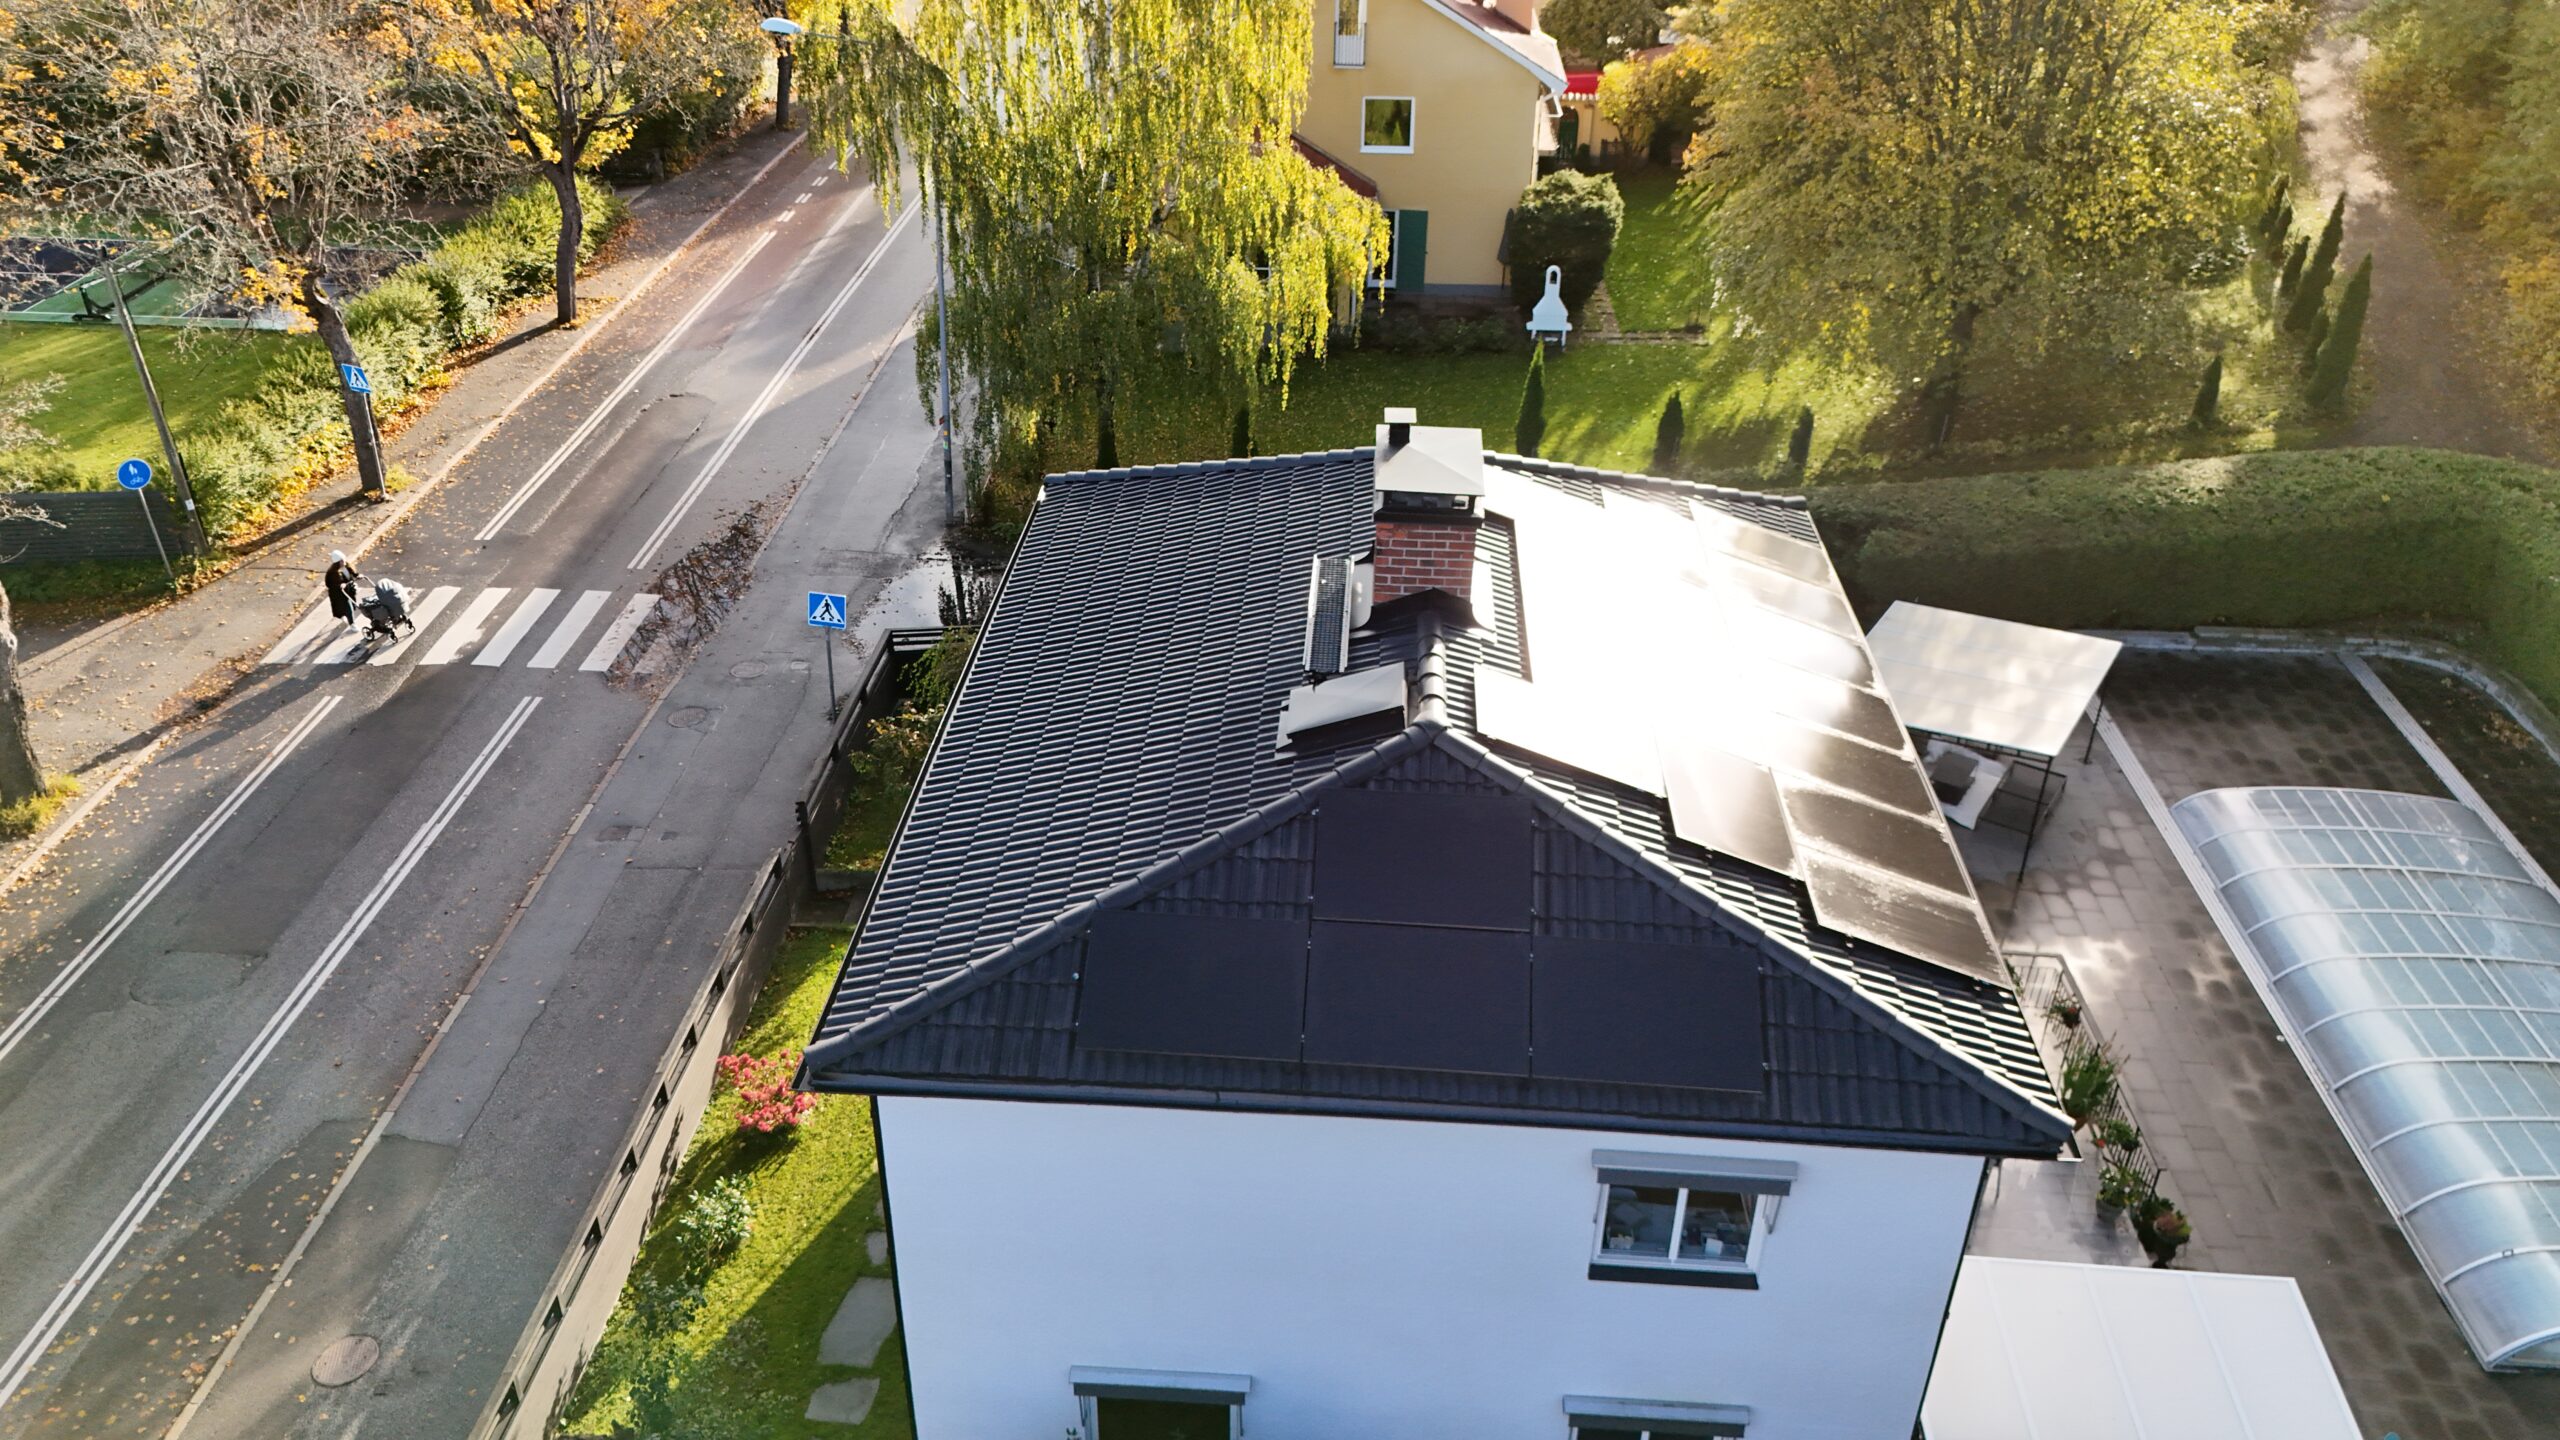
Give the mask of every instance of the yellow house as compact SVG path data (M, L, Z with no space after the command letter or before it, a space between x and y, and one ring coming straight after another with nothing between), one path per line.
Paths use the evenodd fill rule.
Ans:
M1507 217L1555 142L1555 115L1567 80L1556 43L1539 29L1536 0L1313 0L1307 110L1297 139L1313 161L1328 165L1386 209L1395 232L1391 263L1375 283L1398 294L1496 294L1506 278L1500 251Z

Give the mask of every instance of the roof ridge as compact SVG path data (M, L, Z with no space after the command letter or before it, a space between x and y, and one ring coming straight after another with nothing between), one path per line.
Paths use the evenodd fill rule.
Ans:
M1083 484L1230 471L1248 472L1313 462L1374 457L1374 446L1358 446L1280 455L1240 457L1212 460L1055 472L1043 476L1043 486L1068 483Z
M1798 510L1809 510L1809 502L1803 494L1749 490L1635 472L1604 469L1488 450L1484 459L1524 473L1583 479L1642 483L1699 495L1777 505Z
M1082 929L1103 911L1122 908L1223 857L1307 809L1321 793L1347 786L1425 746L1451 729L1443 718L1424 715L1391 735L1104 891L1088 897L951 974L923 986L878 1015L810 1044L804 1054L803 1071L822 1069L837 1056L900 1031L919 1017L1004 977Z
M1568 799L1551 792L1534 774L1519 768L1464 731L1451 729L1442 737L1442 746L1476 769L1517 784L1568 828L1667 890L1700 915L1749 938L1796 974L1898 1037L1917 1042L1931 1058L1977 1088L1993 1087L1988 1096L2004 1106L2023 1100L2039 1117L2065 1118L1982 1063L1960 1052L1894 1007L1797 950L1741 912L1705 894L1681 874L1585 814Z

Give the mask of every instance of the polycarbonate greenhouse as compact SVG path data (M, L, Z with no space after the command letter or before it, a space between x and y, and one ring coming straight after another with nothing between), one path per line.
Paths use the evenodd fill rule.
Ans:
M2365 790L2260 788L2213 790L2184 799L2172 811L2246 940L2244 958L2482 1364L2491 1368L2560 1368L2560 900L2473 810L2449 800Z

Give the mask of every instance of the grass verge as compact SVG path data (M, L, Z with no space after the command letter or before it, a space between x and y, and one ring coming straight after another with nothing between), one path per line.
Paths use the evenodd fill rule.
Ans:
M724 1087L709 1109L633 1271L633 1281L681 1276L687 1263L675 1244L675 1223L697 1195L727 1176L742 1179L754 1213L753 1232L703 1283L704 1303L690 1321L667 1335L643 1332L627 1293L564 1415L563 1433L606 1434L641 1421L634 1383L660 1366L671 1379L672 1432L696 1440L734 1437L889 1440L912 1432L900 1336L893 1334L867 1372L818 1363L819 1337L857 1277L886 1270L869 1264L862 1238L882 1225L880 1185L868 1103L856 1097L822 1096L796 1136L776 1139L745 1134L735 1126L736 1098ZM812 1031L851 932L840 927L794 929L757 998L737 1050L766 1056L798 1049ZM880 1393L864 1425L850 1428L807 1421L802 1413L816 1387L866 1373L880 1378Z
M0 809L0 840L14 840L34 834L41 830L62 807L81 792L81 784L68 774L48 777L43 791Z

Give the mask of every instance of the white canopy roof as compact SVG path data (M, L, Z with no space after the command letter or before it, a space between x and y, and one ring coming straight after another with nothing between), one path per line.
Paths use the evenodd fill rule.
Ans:
M2240 1275L1968 1256L1964 1258L1922 1414L1926 1440L2358 1440L2359 1432L2325 1350L2292 1278Z
M1909 728L2051 758L2059 754L2099 689L2120 650L2121 642L1897 601L1868 634L1869 647L1896 710Z

